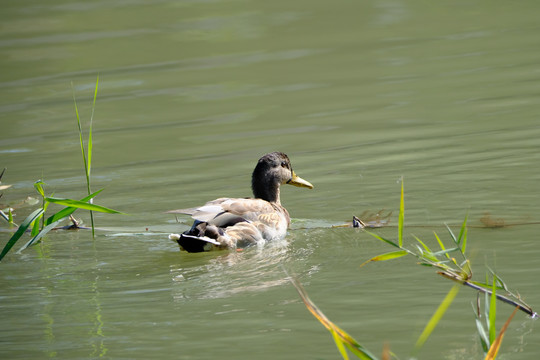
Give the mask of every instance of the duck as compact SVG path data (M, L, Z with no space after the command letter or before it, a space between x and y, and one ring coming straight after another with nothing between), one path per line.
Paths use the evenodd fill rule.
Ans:
M300 177L293 171L289 157L284 152L273 152L264 155L258 161L253 171L251 185L253 198L220 198L210 201L199 207L166 211L170 213L190 215L194 220L192 227L181 234L170 234L168 238L178 242L180 249L192 253L219 250L241 248L270 241L284 238L290 225L290 215L280 201L280 186L286 184L304 188L313 189L313 185Z

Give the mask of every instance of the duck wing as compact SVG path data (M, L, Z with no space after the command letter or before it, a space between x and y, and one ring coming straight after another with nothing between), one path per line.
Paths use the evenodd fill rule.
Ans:
M178 213L190 215L193 219L220 227L225 227L233 225L240 222L248 222L257 221L260 215L275 213L276 209L272 204L262 199L242 198L221 198L208 202L200 207L168 211L168 213Z

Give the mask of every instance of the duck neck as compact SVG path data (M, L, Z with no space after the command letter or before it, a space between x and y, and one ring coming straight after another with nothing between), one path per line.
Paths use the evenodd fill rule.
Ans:
M252 181L252 188L254 197L262 199L272 203L280 204L280 184L270 180L272 179L264 178L262 179L254 177Z

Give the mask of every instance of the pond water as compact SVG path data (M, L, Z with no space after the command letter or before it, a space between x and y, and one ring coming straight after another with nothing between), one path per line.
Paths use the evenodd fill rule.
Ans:
M106 188L94 201L130 215L95 215L98 230L94 241L89 231L52 232L43 243L18 254L13 250L0 264L1 357L8 359L45 358L272 359L335 359L340 357L328 331L307 311L283 270L293 274L326 315L377 355L386 343L401 359L408 358L420 333L452 284L408 257L359 267L366 259L393 249L364 232L350 228L331 228L363 213L392 212L389 226L375 232L395 239L401 179L405 179L405 244L413 249L415 235L437 248L433 230L449 245L445 222L456 231L468 213L468 251L476 279L483 280L488 265L537 312L540 305L539 185L540 141L540 62L538 2L457 1L444 3L410 0L350 2L220 0L206 1L28 1L4 3L0 18L0 168L8 168L1 182L13 185L2 193L1 206L15 205L18 224L36 207L17 205L28 196L36 197L32 182L43 178L48 195L79 199L87 194L72 95L76 95L83 126L87 130L96 78L99 72L99 87L93 127L92 189ZM281 199L294 220L286 240L239 252L186 254L166 236L189 228L189 218L164 214L166 210L195 206L221 196L250 196L250 174L259 156L275 150L289 154L296 172L316 186L311 190L284 186ZM417 357L423 359L483 359L471 306L477 294L464 287ZM531 359L540 357L540 335L535 321L518 312L510 326L500 352L500 359ZM500 328L513 309L499 303L497 324ZM508 226L486 229L481 220L487 216ZM1 247L11 235L5 221L0 228ZM89 225L88 214L79 210L75 215Z

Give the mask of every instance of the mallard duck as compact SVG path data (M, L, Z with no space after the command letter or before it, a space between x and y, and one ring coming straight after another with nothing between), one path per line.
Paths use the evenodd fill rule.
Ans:
M260 157L252 175L252 184L253 198L221 198L211 201L200 207L168 211L168 213L178 213L190 215L195 220L191 229L181 234L170 234L169 239L177 241L181 248L189 252L196 252L243 247L269 240L281 239L285 236L290 222L289 212L280 203L280 185L286 184L313 189L312 184L296 175L292 169L290 161L287 155L281 152L273 152Z

